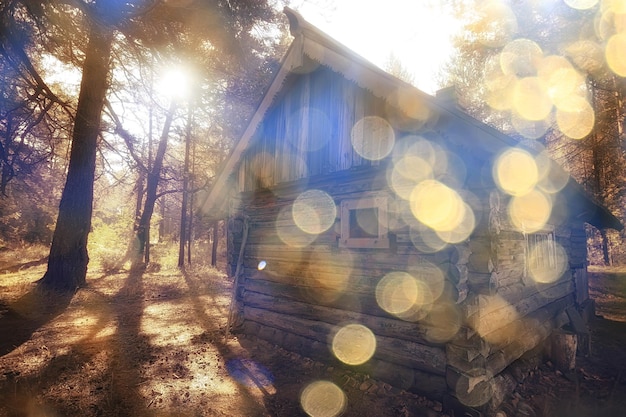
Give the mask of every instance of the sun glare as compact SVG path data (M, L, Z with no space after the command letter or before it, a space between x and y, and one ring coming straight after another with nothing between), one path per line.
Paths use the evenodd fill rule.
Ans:
M166 69L158 81L156 88L159 93L169 99L176 100L181 100L189 97L191 90L192 77L189 70L182 66L175 66Z

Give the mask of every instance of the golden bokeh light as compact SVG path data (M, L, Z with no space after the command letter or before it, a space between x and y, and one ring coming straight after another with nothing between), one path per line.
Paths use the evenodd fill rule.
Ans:
M294 202L292 206L292 212L294 223L303 231L310 234L319 234L324 232L334 225L337 213L337 209L332 197L325 192L320 190L307 190L299 195Z
M382 118L377 116L366 116L355 123L351 130L351 142L354 149L360 156L368 160L379 160L385 158L393 149L395 142L395 133L389 122Z
M275 222L276 226L276 232L278 236L283 242L289 246L297 248L301 248L309 245L317 238L317 234L307 233L300 228L295 222L292 210L292 206L287 206L280 209Z
M573 95L584 97L587 92L585 79L571 64L564 56L552 55L544 58L540 63L538 69L538 77L545 83L548 95L552 102L557 108L562 105L567 105L569 98Z
M528 233L532 233L544 228L550 218L552 211L552 203L551 199L539 190L534 190L526 194L514 197L510 201L508 209L511 222L518 230Z
M537 188L546 193L551 194L555 194L561 191L566 186L569 181L569 174L552 159L546 150L544 150L537 155L536 159L537 167L538 167L540 180L537 184Z
M410 197L410 207L412 212L416 219L431 228L438 231L451 231L457 228L462 223L466 216L465 214L466 206L458 193L446 185L436 180L426 180L419 183L413 190Z
M583 72L587 72L593 75L595 74L599 74L603 71L604 63L604 51L602 46L596 42L588 39L582 39L569 44L565 48L565 52L568 58L574 63L576 67L580 68Z
M335 384L329 381L316 381L308 385L302 392L300 396L300 401L302 408L307 415L311 417L333 417L341 415L347 409L347 397L343 391Z
M409 200L411 192L416 185L425 179L432 178L433 174L431 165L419 156L409 154L394 163L389 169L387 181L390 186L397 195L402 199Z
M509 303L500 295L481 295L479 303L479 311L469 319L470 326L484 339L491 344L496 345L505 345L514 340L518 337L520 327L519 314L514 306Z
M415 226L410 222L406 222L412 226L410 232L410 238L413 245L418 251L425 253L434 253L442 250L449 246L447 242L443 241L436 231L422 224ZM414 224L416 219L411 215Z
M534 121L542 120L548 117L552 109L553 105L549 95L546 83L540 77L526 77L517 81L513 87L513 108L517 114L526 119Z
M568 257L564 248L557 242L550 240L542 240L533 245L530 249L527 260L528 273L535 282L544 284L553 283L563 276L568 266Z
M441 240L452 245L467 240L473 231L476 225L476 221L474 213L471 207L467 203L463 202L463 208L459 210L460 220L456 226L449 230L442 230L436 229L435 231Z
M515 14L510 7L503 2L495 0L481 2L477 10L479 17L477 30L479 34L479 41L486 46L494 48L504 46L514 35L518 30L518 23Z
M334 336L332 340L332 350L334 355L341 361L349 365L359 365L365 363L374 355L376 348L376 338L370 329L360 324L349 324L340 328Z
M378 305L384 310L391 314L408 321L416 321L422 318L428 311L423 308L430 306L434 300L433 294L429 286L423 281L417 279L408 273L400 271L395 271L387 274L381 279L377 285L375 293Z
M626 1L622 0L604 0L601 2L602 10L606 11L610 10L616 14L626 14Z
M500 63L502 71L505 75L514 75L520 78L534 76L536 73L536 68L543 56L542 48L535 42L531 40L523 38L519 38L512 41L505 45L500 55Z
M537 165L532 155L527 151L517 148L510 148L499 155L494 165L493 176L496 183L501 190L511 195L516 196L524 195L532 190L536 185L539 179Z
M626 49L626 33L617 33L608 40L605 50L606 61L611 70L620 77L626 77L626 55L624 52Z
M313 251L308 251L303 266L296 273L301 276L302 283L306 288L306 294L313 300L318 303L327 303L335 300L342 296L350 282L351 274L354 263L351 251L343 251L339 254L329 252L320 247L316 247Z
M587 100L578 96L570 96L568 102L563 104L557 109L556 116L556 122L561 132L568 137L572 139L582 139L589 135L593 129L595 122L595 114L593 109Z

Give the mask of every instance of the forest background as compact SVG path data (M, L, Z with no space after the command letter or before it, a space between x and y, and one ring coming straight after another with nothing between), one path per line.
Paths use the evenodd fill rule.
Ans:
M246 124L273 75L288 44L287 23L280 12L286 2L258 1L124 0L13 0L0 3L0 249L9 250L26 245L51 246L47 270L41 284L56 288L73 289L84 284L89 259L108 271L126 264L144 266L150 263L150 243L171 242L179 244L178 266L192 262L192 247L201 247L200 257L213 256L218 248L211 245L225 229L219 218L201 209L219 165ZM617 0L515 1L450 0L436 4L450 11L463 26L455 40L455 54L440 75L440 86L455 85L459 104L477 118L518 139L521 144L547 153L568 170L593 196L626 222L623 128L626 61L620 52L626 49L626 3ZM624 233L598 231L589 227L589 259L592 264L625 264ZM391 55L385 69L410 82L414 81L399 58Z

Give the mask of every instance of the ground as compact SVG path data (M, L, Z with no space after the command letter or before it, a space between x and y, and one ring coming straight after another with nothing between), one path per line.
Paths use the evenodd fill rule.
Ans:
M215 268L195 266L184 271L154 263L146 271L89 272L88 285L69 298L37 291L33 282L44 274L46 264L22 259L8 261L0 261L0 416L305 416L304 407L314 416L329 416L342 407L336 399L345 398L343 416L444 416L441 404L391 387L345 368L315 362L255 339L245 339L226 333L232 284L229 279ZM592 295L598 299L598 313L605 317L593 320L591 356L578 358L575 372L563 374L546 362L532 371L504 407L507 416L622 416L626 402L626 274L599 272L592 274ZM316 387L329 386L332 381L345 395L334 396L327 390L317 399L306 396Z

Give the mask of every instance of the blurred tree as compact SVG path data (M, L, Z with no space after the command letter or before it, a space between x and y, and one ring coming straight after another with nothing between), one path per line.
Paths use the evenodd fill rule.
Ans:
M461 104L476 117L517 138L526 145L539 149L544 148L601 202L611 209L621 220L626 220L624 195L626 190L623 168L625 162L623 144L624 80L607 65L608 44L611 36L619 30L621 12L610 2L600 2L593 8L578 10L568 6L565 2L540 2L529 0L518 0L511 2L495 1L477 2L457 2L457 14L468 23L456 42L455 58L448 68L448 83L457 86ZM602 231L604 263L611 263L609 240ZM615 252L624 245L613 245Z
M220 51L224 54L210 54L219 65L235 67L231 57L241 57L244 53L238 40L247 36L259 20L270 20L274 12L266 1L210 1L192 0L170 1L148 0L98 0L86 1L44 0L16 0L2 3L2 25L1 36L3 54L17 61L23 80L30 76L35 91L54 103L63 104L44 83L31 57L44 51L63 61L74 63L81 68L82 78L76 109L67 108L75 116L72 134L72 142L65 186L63 190L46 273L41 280L41 285L62 290L72 290L84 284L88 265L87 239L91 226L91 221L98 140L101 135L101 116L108 89L113 78L112 65L114 61L117 43L125 42L137 51L154 50L165 56L174 53L179 45L202 39L196 46L204 52Z

